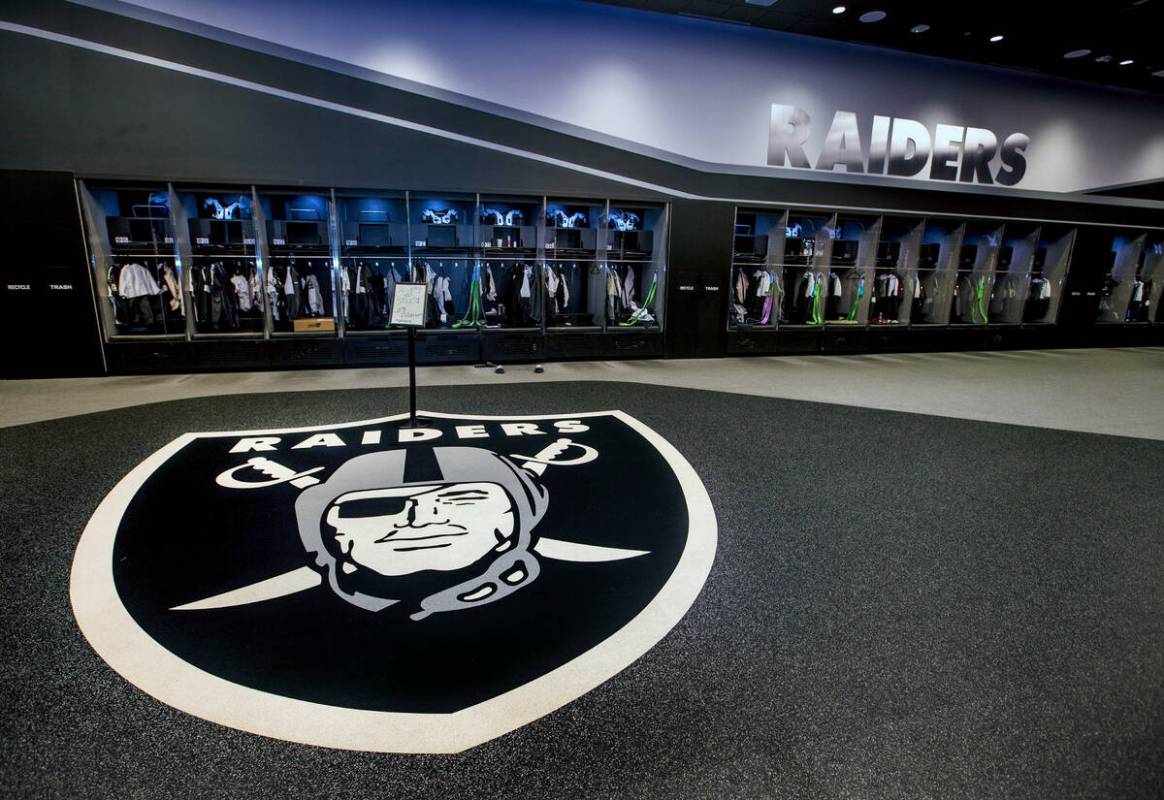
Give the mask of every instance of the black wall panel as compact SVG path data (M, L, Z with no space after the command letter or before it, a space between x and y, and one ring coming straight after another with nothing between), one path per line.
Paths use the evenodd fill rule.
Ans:
M726 346L727 284L734 233L735 207L729 204L681 200L676 200L671 209L669 258L670 270L665 327L667 332L666 353L668 357L691 358L723 355Z
M67 173L41 173L21 171L0 171L0 239L4 244L4 254L0 261L0 319L9 340L2 363L4 377L73 376L101 374L104 370L92 290L88 274L83 234L79 219L73 176Z
M1089 328L1093 326L1098 316L1100 297L1106 275L1111 265L1113 238L1118 231L1103 227L1091 227L1079 230L1074 246L1061 309L1059 316L1059 324L1068 328Z

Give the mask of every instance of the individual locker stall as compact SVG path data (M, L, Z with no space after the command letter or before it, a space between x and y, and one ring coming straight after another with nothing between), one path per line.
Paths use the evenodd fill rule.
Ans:
M924 299L923 285L918 271L925 225L923 218L887 217L882 220L879 240L877 246L868 317L870 328L868 343L871 350L900 350L906 346L906 337L910 336L908 326Z
M964 222L948 218L931 217L926 220L918 256L916 286L916 295L913 300L911 310L911 326L922 326L935 327L949 325L952 301L958 274L958 266L966 229Z
M875 267L882 220L878 215L841 214L836 218L827 264L819 290L825 328L822 344L826 352L857 352L865 350L868 345L865 327L874 299L872 291L877 285ZM884 289L888 292L900 292L900 286L891 286L886 283Z
M1164 268L1164 234L1158 231L1153 234L1146 246L1146 264L1145 273L1150 285L1150 317L1156 324L1164 324Z
M997 258L988 309L988 324L999 326L1015 326L1021 324L1032 279L1035 260L1041 239L1041 224L1012 222L1006 225L1004 239Z
M465 326L493 329L540 331L545 314L543 281L539 266L539 228L543 223L544 212L542 198L482 195L478 215L480 235L480 263L472 280L470 302L460 321Z
M1164 234L1158 231L1148 234L1141 252L1129 307L1128 319L1133 323L1147 323L1164 321L1160 316L1159 307L1161 296L1164 291Z
M395 284L409 279L411 272L409 257L411 247L407 197L405 192L375 194L352 192L336 192L335 204L339 242L339 272L337 282L339 305L338 320L345 336L387 332L391 298Z
M332 251L332 207L330 190L315 191L267 189L258 191L258 212L262 219L269 264L266 287L266 295L271 311L273 338L335 339L337 335L339 304L335 257ZM283 345L276 351L276 360L307 363L328 362L338 358L338 345L309 343L297 346Z
M259 237L252 187L181 187L174 190L178 208L180 248L189 264L187 286L191 297L192 328L194 339L237 338L263 338L267 332L266 313L265 275L258 241Z
M877 280L879 242L882 223L880 216L839 215L836 224L836 238L832 243L828 271L825 276L824 299L824 318L827 325L838 327L865 325L871 309L882 310L873 303L877 298L873 293ZM886 285L887 297L896 297L897 287Z
M1100 324L1121 324L1131 321L1133 295L1137 293L1138 284L1142 284L1138 276L1142 274L1142 256L1146 243L1147 235L1133 231L1121 230L1114 235L1106 262L1106 268L1098 288L1099 298L1096 321Z
M145 339L186 340L189 297L183 289L183 269L172 219L170 190L166 184L142 185L110 184L81 181L79 186L102 327L107 341Z
M925 304L925 288L917 269L920 268L925 221L917 218L887 217L881 221L881 238L876 249L876 262L870 311L870 324L883 325L903 325L909 323Z
M824 292L836 215L793 210L789 212L785 232L783 274L785 327L820 326L824 320Z
M606 200L559 197L546 198L542 244L543 259L542 270L545 286L546 349L549 356L557 358L596 358L605 354L601 334L605 316L605 298L607 283L605 272L605 254L599 252L599 227L606 213Z
M413 265L412 280L426 283L429 302L427 329L475 332L475 328L462 324L469 306L474 268L477 262L480 242L477 232L477 195L448 195L410 195L409 203L413 241Z
M478 198L476 194L425 194L409 193L410 228L412 239L412 280L426 283L428 308L426 330L418 342L418 360L431 363L448 363L480 360L481 350L476 326L468 324L474 282L481 251Z
M665 294L667 205L661 204L634 204L611 200L600 230L600 244L606 260L605 325L607 332L661 332ZM661 353L661 341L657 347Z
M1056 323L1063 296L1077 231L1074 227L1047 223L1042 226L1030 269L1030 279L1023 307L1023 325L1046 326Z
M488 361L536 360L543 357L545 348L543 327L546 319L547 302L545 280L542 271L545 218L545 201L543 197L496 195L482 195L479 200L478 214L480 253L471 282L469 303L461 321L462 325L475 327L482 332L482 355Z
M728 288L728 330L755 331L774 330L783 320L783 275L780 268L783 258L787 211L783 209L752 209L736 207L731 269Z
M966 232L959 255L951 309L950 324L958 326L985 326L989 319L989 307L996 267L999 259L1005 228L1003 223L990 220L972 220L967 223Z
M605 201L556 198L548 198L546 202L544 237L544 264L547 302L547 329L600 330L603 324L606 283L598 252L599 225L606 212Z

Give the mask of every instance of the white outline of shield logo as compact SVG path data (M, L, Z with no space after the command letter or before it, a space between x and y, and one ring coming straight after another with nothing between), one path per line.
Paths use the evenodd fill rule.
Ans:
M461 752L535 721L596 688L645 654L680 621L703 588L714 560L718 529L710 498L694 469L671 444L643 423L620 411L528 416L489 416L422 412L433 419L513 422L616 417L643 436L668 461L686 498L689 525L686 546L672 574L655 597L621 629L580 656L523 685L471 707L447 715L356 710L293 699L232 683L191 665L157 643L133 619L123 605L115 587L111 568L114 542L125 509L149 476L193 439L254 436L339 430L402 421L407 415L322 426L256 431L188 433L174 440L139 464L104 497L82 534L75 553L70 580L70 599L78 626L95 651L122 677L159 701L197 717L240 730L277 739L336 749L414 754Z

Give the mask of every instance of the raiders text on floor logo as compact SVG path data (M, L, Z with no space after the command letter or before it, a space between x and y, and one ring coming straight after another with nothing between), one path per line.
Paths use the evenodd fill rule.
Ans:
M590 691L644 654L680 620L705 582L715 553L716 523L706 491L687 461L662 437L628 415L615 411L539 417L495 418L429 414L423 428L409 428L401 417L310 429L185 434L146 460L121 481L99 506L79 542L70 582L74 614L91 645L119 674L159 700L210 721L277 738L345 749L411 753L461 751L526 724Z

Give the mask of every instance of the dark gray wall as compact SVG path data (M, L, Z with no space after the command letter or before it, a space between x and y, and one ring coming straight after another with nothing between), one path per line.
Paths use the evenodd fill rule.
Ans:
M0 101L17 123L7 126L2 138L0 167L68 171L80 174L190 181L215 181L341 186L455 188L538 193L549 187L568 193L603 195L625 193L627 187L549 165L188 76L18 34L0 33Z

